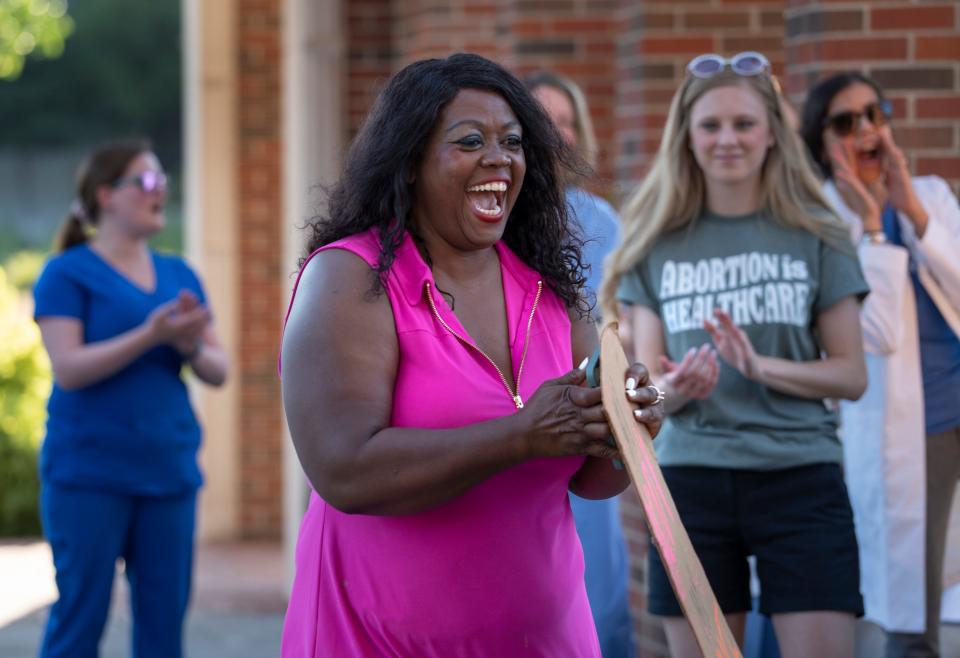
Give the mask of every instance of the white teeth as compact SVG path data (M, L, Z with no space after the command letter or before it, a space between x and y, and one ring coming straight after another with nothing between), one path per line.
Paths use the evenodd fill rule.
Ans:
M478 185L467 188L467 192L493 191L494 192L505 192L508 186L506 182L501 181L499 182L495 182Z
M495 204L493 208L489 209L482 208L478 205L474 204L475 210L480 213L487 216L494 217L498 216L502 211L501 207Z

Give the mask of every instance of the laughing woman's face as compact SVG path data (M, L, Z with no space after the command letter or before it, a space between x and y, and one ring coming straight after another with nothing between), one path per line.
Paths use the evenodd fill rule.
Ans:
M468 250L490 246L500 239L520 191L526 169L520 123L506 100L497 93L464 88L445 108L435 126L415 178L413 217L423 238L438 237L455 248Z

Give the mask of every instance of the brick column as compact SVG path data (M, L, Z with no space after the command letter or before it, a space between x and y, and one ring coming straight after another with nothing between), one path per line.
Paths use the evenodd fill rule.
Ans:
M617 42L615 132L620 148L616 159L615 176L622 194L629 194L645 173L659 144L670 101L683 78L687 62L699 53L714 52L727 56L746 50L760 51L770 59L775 73L782 76L785 69L784 36L784 3L779 0L647 0L643 3L621 0L619 14L623 32ZM631 556L631 605L634 615L635 637L641 658L668 656L660 622L647 613L646 588L646 559L649 536L643 513L635 494L629 493L623 499L624 528Z
M277 276L282 251L276 248L282 233L281 92L280 0L238 0L236 57L237 61L237 152L235 175L238 182L235 223L240 257L238 270L240 305L238 362L233 365L233 376L238 380L240 391L238 447L239 451L240 531L243 538L278 538L282 529L281 482L282 467L280 393L276 362L279 343L281 284Z
M829 74L846 70L858 70L876 79L893 101L895 118L893 124L896 140L908 155L911 170L917 174L937 174L947 179L955 190L960 182L960 7L957 2L921 0L865 0L850 4L817 0L789 0L787 27L789 89L794 98L801 99L810 85Z

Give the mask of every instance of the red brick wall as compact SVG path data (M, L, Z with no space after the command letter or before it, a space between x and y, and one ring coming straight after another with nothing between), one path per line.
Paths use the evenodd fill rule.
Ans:
M354 134L377 92L389 75L408 63L427 57L442 57L457 51L475 52L497 60L521 76L538 69L549 68L571 77L582 86L587 96L600 147L597 172L601 180L598 189L606 193L613 178L615 73L611 65L619 26L615 16L616 2L596 0L456 0L449 2L430 0L393 1L389 0L361 0L347 4L349 68L347 82L349 101L348 138Z
M538 69L549 69L567 76L581 87L586 97L597 136L599 150L596 171L598 180L594 187L597 192L613 198L614 166L616 154L616 141L614 133L614 115L616 92L616 72L613 64L618 36L621 26L616 9L617 3L603 0L516 0L508 13L505 31L513 40L503 62L521 77Z
M240 532L244 538L279 537L282 527L281 470L282 466L280 394L276 370L276 358L279 341L278 309L281 304L277 273L281 271L280 252L276 247L282 229L281 110L281 88L280 0L238 0L237 52L238 126L236 176L238 190L236 227L240 252L238 276L240 282L239 361L232 370L240 386L239 487Z
M792 96L801 100L809 85L826 75L845 70L859 70L876 79L894 102L895 119L893 124L895 139L908 155L911 170L919 174L936 174L948 179L955 190L960 183L960 77L957 64L960 59L960 3L948 0L866 0L850 4L840 4L826 0L789 0L787 15L788 86Z

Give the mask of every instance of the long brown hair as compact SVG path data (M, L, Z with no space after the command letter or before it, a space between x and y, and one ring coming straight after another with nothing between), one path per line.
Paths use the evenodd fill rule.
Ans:
M762 168L760 205L777 221L784 225L809 231L840 250L852 253L848 233L823 196L812 164L798 136L785 121L784 99L769 75L742 77L725 70L708 80L688 76L673 97L658 152L645 179L627 201L621 212L624 228L623 240L605 261L605 276L600 293L600 300L606 319L616 318L616 292L621 277L636 266L662 234L690 225L703 211L707 200L704 177L689 147L689 128L692 105L707 91L721 86L736 85L752 88L763 99L774 140Z
M60 252L88 241L91 230L99 222L100 208L96 193L101 186L111 186L121 178L131 162L140 155L151 151L150 142L144 139L134 139L105 144L94 150L84 161L78 169L76 180L76 196L55 240L55 249Z

